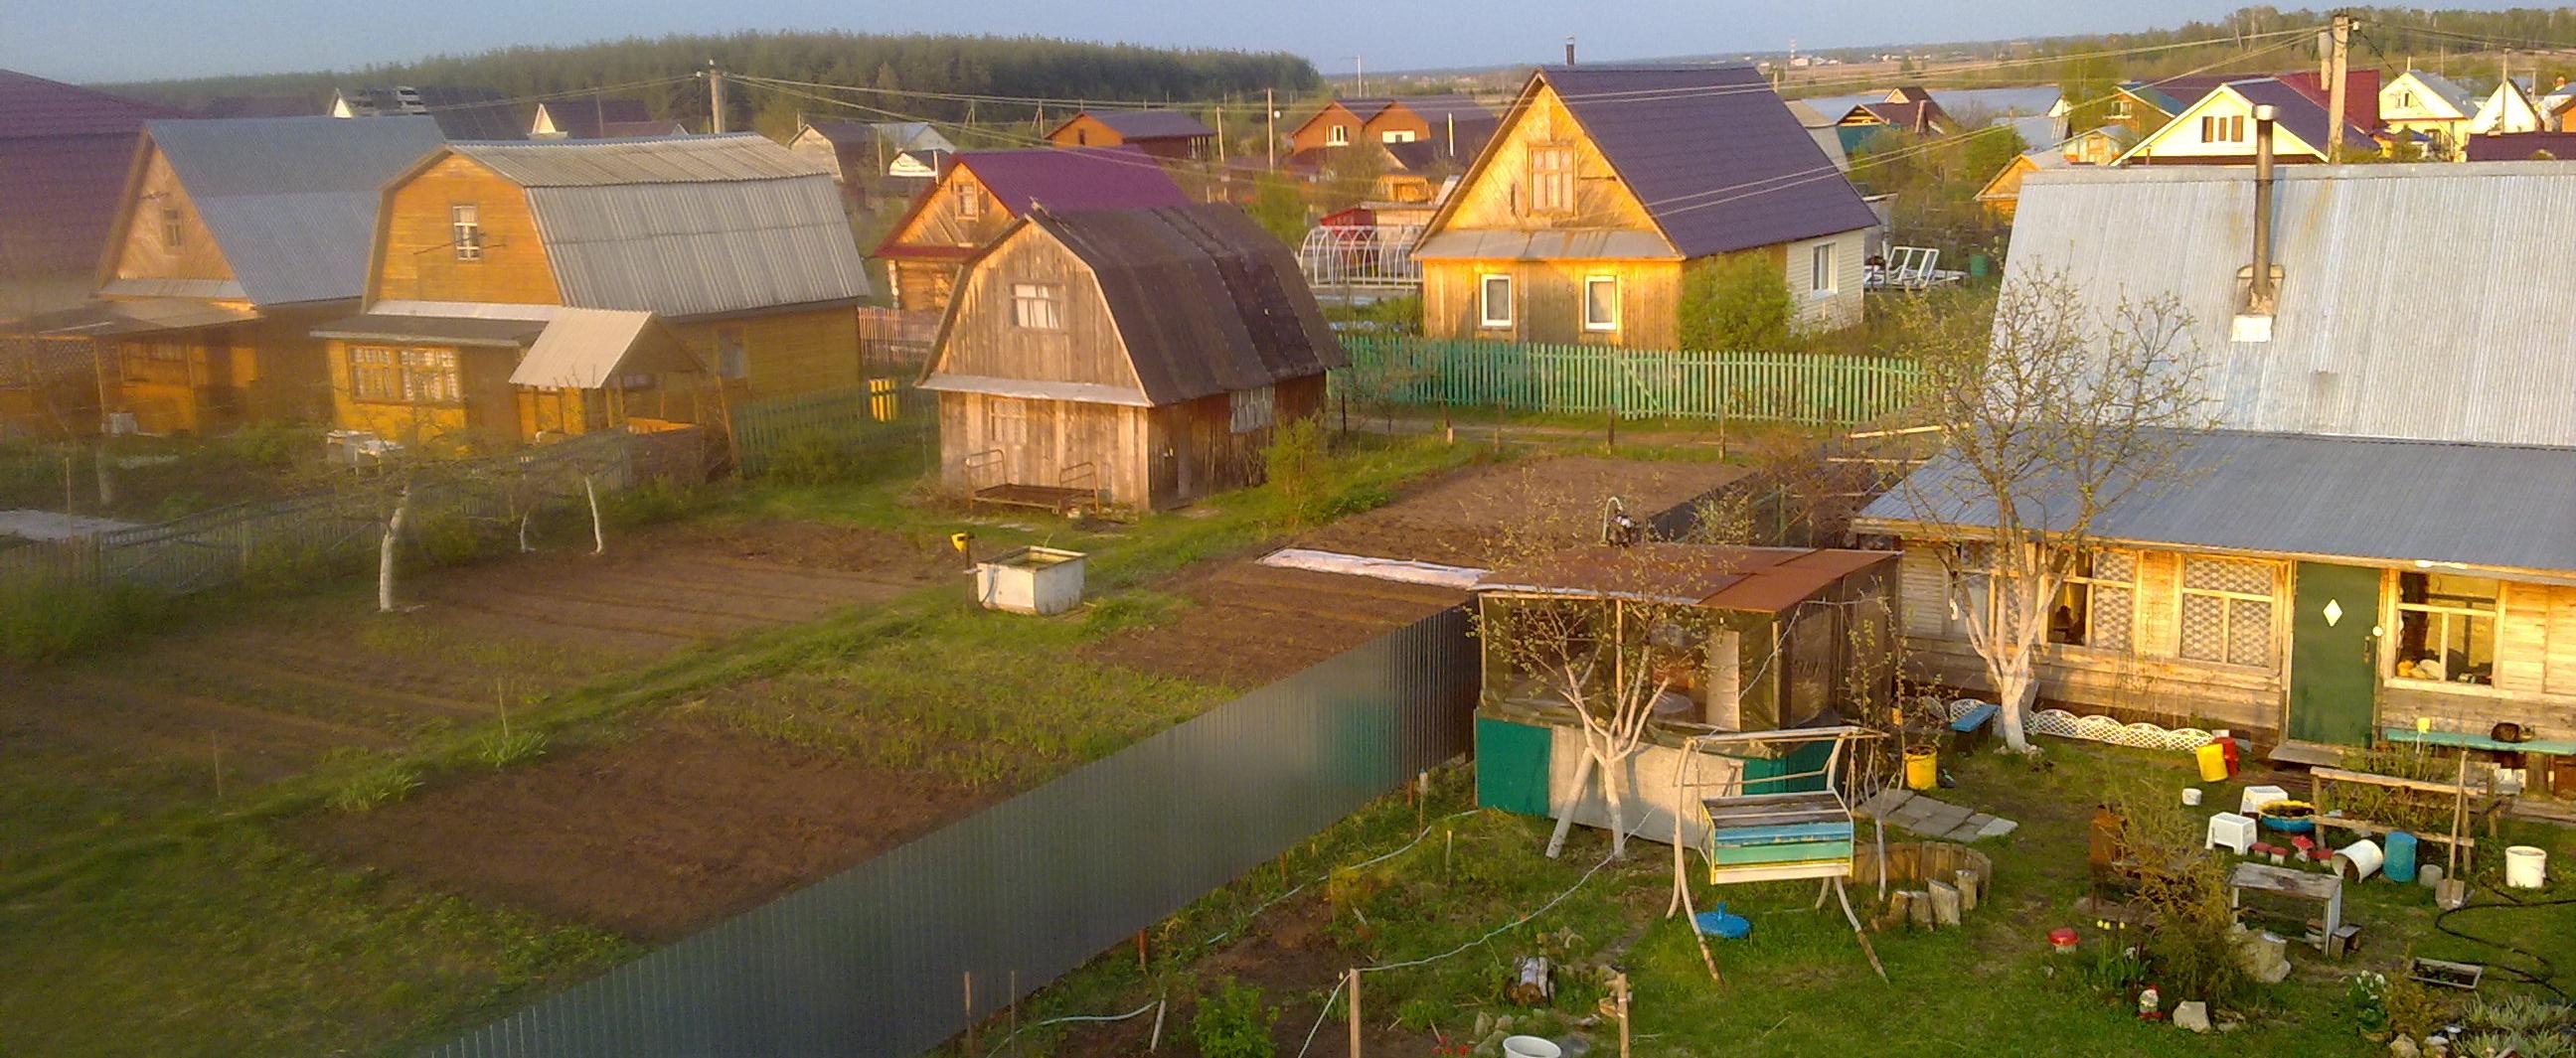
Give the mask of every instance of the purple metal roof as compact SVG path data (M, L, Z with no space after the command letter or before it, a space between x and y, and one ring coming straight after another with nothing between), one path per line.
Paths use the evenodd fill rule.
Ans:
M1076 117L1088 116L1108 127L1127 140L1181 138L1213 136L1214 131L1190 113L1174 110L1099 110L1083 112Z
M2332 120L2325 107L2297 88L2279 79L2266 77L2229 82L2226 86L2257 106L2270 105L2276 108L2275 122L2321 152L2328 142ZM2368 130L2346 121L2345 143L2350 146L2365 146L2374 143Z
M2534 132L2530 133L2477 135L2466 139L2466 156L2468 161L2516 161L2533 159L2535 152L2546 151L2556 160L2576 162L2576 132Z
M964 166L1014 215L1024 214L1033 200L1058 213L1081 210L1149 208L1190 204L1190 199L1160 165L1141 151L1131 147L1108 148L1054 148L958 152L952 164Z
M67 136L138 132L146 120L192 116L179 111L12 71L0 70L0 138Z
M85 275L96 267L124 185L142 127L147 120L186 116L170 109L11 71L0 70L0 248L0 271L16 277Z
M1586 65L1542 68L1537 75L1554 88L1618 174L1644 204L1675 249L1689 258L1873 227L1877 216L1753 67L1623 67Z

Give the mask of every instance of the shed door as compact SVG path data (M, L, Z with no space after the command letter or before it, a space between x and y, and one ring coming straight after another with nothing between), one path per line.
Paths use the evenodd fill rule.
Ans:
M2301 561L2296 568L2287 733L2290 739L2331 744L2367 745L2375 715L2375 641L2371 631L2378 616L2382 576L2377 569Z

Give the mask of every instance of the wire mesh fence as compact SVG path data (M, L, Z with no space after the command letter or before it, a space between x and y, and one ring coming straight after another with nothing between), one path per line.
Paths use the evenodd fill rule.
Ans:
M1633 349L1602 346L1444 340L1397 336L1353 336L1342 339L1351 364L1331 375L1336 394L1358 402L1444 408L1615 415L1631 419L1659 418L1777 422L1838 428L1869 422L1903 409L1914 396L1920 373L1913 364L1894 358L1841 355Z

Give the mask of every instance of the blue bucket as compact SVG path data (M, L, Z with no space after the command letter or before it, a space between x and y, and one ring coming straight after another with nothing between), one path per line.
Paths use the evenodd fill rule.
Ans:
M1695 925L1700 933L1719 937L1723 939L1741 939L1749 935L1752 926L1749 920L1741 916L1729 913L1725 903L1721 902L1712 910L1698 913L1694 918Z
M2384 841L2385 862L2382 869L2388 880L2409 884L2416 879L2418 839L2409 832L2389 832Z

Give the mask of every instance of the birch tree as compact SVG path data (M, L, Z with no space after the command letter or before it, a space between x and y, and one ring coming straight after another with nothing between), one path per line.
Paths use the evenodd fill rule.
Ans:
M2102 513L2125 502L2150 500L2187 478L2182 456L2209 421L2204 394L2205 359L2188 339L2192 319L2171 296L2143 301L2073 287L2061 274L2016 279L1999 297L1990 331L1969 321L1922 327L1925 411L1946 428L1946 449L1897 487L1922 535L1935 541L1947 575L1950 608L1982 662L2000 704L2001 736L2015 751L2027 751L2026 718L2037 691L2034 668L2060 591L2096 546L2095 530Z

